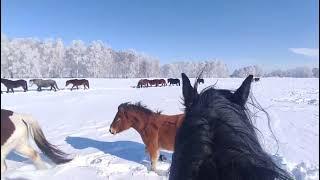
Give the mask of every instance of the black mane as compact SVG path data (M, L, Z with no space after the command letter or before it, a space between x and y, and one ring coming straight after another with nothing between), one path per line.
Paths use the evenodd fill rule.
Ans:
M155 112L151 110L145 105L144 105L140 102L135 103L127 102L125 103L123 103L118 106L118 110L120 108L126 109L124 110L129 110L140 111L148 115L157 114L161 114L161 111L157 111Z
M249 95L252 75L246 79L238 90L234 91L223 89L216 89L212 86L205 89L198 94L196 84L192 87L188 78L183 74L183 90L185 110L185 119L180 128L176 136L175 148L170 173L170 180L210 180L258 180L291 179L290 175L275 164L270 155L265 152L261 146L256 133L256 129L253 124L246 105L246 102Z

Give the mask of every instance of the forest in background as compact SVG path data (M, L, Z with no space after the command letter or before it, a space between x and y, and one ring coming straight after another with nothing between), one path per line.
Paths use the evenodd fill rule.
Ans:
M70 45L65 46L62 39L53 39L41 40L34 38L8 38L5 34L1 34L1 77L10 78L29 78L33 77L46 78L72 78L79 77L102 78L126 78L171 77L180 77L182 72L186 73L191 77L196 77L199 72L203 69L203 77L207 78L212 77L244 77L250 74L261 77L263 76L270 77L319 77L319 68L299 67L286 70L275 70L268 73L264 72L262 68L256 65L239 68L230 73L226 64L219 60L191 61L183 61L160 65L159 59L153 57L133 50L117 51L112 48L101 41L93 41L86 45L82 40L73 40Z

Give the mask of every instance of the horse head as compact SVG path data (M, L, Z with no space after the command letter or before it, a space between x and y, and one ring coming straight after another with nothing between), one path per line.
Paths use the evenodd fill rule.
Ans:
M71 83L70 80L67 80L65 86L67 86Z
M29 87L30 87L35 83L36 79L30 79L29 82Z
M110 126L109 132L114 135L128 129L132 126L132 122L129 116L128 115L128 111L126 107L127 103L122 103L124 104L119 105L118 110L111 125Z

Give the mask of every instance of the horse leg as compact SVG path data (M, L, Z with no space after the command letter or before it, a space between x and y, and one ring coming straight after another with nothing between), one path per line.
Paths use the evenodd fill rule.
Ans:
M8 87L6 93L9 93L9 89Z
M45 164L42 160L39 154L32 148L28 145L26 141L25 142L25 143L21 145L19 145L16 149L16 151L30 158L33 162L37 168L38 169L47 169L46 165Z
M10 151L10 150L4 147L2 147L1 150L1 173L4 173L6 171L7 167L5 160L6 157Z
M13 94L14 92L13 88L12 87L11 90Z
M74 86L74 84L71 89L71 92L72 90Z
M5 172L7 168L6 164L5 159L1 157L1 174L3 174Z
M150 155L151 163L151 170L154 171L156 170L156 165L158 160L159 154L159 150L157 142L155 142L157 143L154 142L150 143L147 147L148 151ZM156 137L156 141L158 140Z

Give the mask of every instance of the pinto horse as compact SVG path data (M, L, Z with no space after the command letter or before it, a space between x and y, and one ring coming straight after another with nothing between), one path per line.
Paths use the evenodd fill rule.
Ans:
M180 86L180 80L179 79L170 78L168 79L167 80L169 85L170 83L170 86L175 84L179 86Z
M142 79L138 81L137 88L148 87L148 81L149 83L148 79Z
M159 149L163 149L173 151L174 147L174 143L177 130L180 126L184 118L184 114L172 115L165 115L158 112L154 112L139 103L134 104L128 103L123 103L118 106L118 111L115 116L113 121L109 129L110 133L115 134L119 133L132 127L139 133L143 141L146 146L146 151L148 151L150 156L151 162L151 169L156 171L156 164L158 159L159 153Z
M75 86L78 90L79 89L78 86L83 85L85 90L87 86L88 90L89 88L89 81L85 79L70 79L72 80L68 80L67 79L66 84L65 86L69 86L67 85L72 84L72 87L71 89L72 91Z
M182 88L185 110L185 118L176 136L174 153L173 154L169 180L259 180L292 179L288 173L276 165L269 154L267 154L260 144L255 128L248 114L249 114L246 104L250 91L250 87L253 77L252 75L248 76L236 91L232 91L224 89L216 89L213 87L208 87L200 93L197 92L197 82L192 88L189 78L182 72Z
M32 159L33 162L38 169L44 169L47 167L39 155L32 147L29 143L29 137L32 137L39 149L55 163L60 164L68 162L73 159L66 158L66 154L50 143L46 139L38 123L32 116L24 114L17 113L9 110L1 109L1 174L7 169L5 161L6 156L13 150L15 150L20 153Z
M24 90L25 93L28 89L27 85L27 81L21 79L19 80L14 81L7 79L1 78L1 83L5 85L7 87L7 91L5 92L9 93L9 90L11 90L13 94L14 92L13 88L15 88L22 87Z

